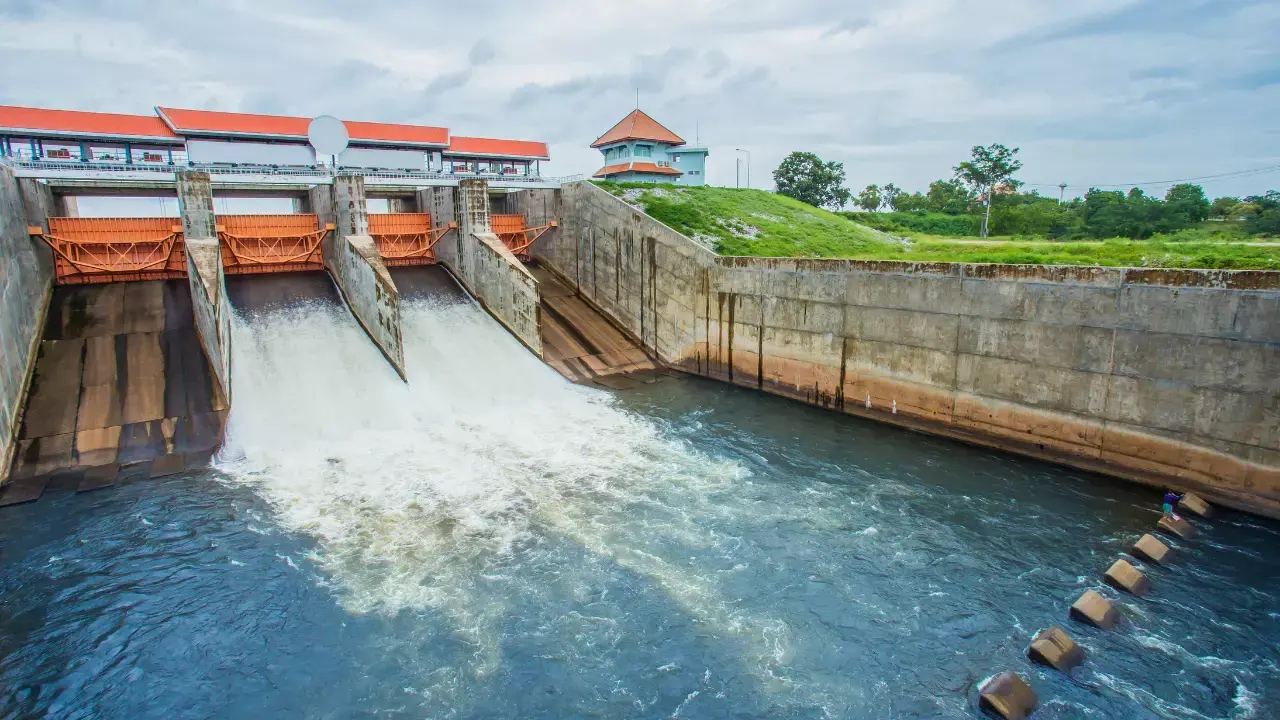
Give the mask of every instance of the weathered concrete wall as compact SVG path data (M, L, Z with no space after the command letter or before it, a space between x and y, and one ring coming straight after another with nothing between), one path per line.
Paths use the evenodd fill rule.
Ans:
M484 180L463 180L457 189L436 189L431 193L433 221L437 226L449 221L458 221L458 230L446 236L435 247L436 257L482 305L494 317L533 352L542 358L541 317L537 281L529 271L490 230L487 184ZM420 202L425 201L425 195L420 193Z
M697 372L696 350L707 338L706 314L708 269L715 265L716 255L588 182L565 184L558 200L546 198L546 191L524 191L513 195L529 223L558 219L561 226L539 239L532 248L534 257L558 273L583 296L665 363Z
M176 173L176 184L183 227L187 270L195 326L213 378L217 409L228 409L231 399L231 312L226 290L220 246L216 231L216 222L210 178L207 173L183 170Z
M23 194L11 170L0 166L0 463L0 482L4 482L10 470L23 406L35 364L43 326L53 287L53 267L51 250L42 242L27 235L28 222L23 206ZM30 224L39 224L42 218Z
M595 187L579 182L561 190L561 235L536 253L616 322L636 333L663 361L691 372L799 399L812 404L1152 484L1194 489L1225 503L1280 516L1280 273L1159 270L717 257Z
M401 377L406 380L400 320L398 291L370 235L363 176L336 176L332 186L320 186L311 193L311 202L322 223L335 223L335 230L324 237L321 248L324 262L353 314Z

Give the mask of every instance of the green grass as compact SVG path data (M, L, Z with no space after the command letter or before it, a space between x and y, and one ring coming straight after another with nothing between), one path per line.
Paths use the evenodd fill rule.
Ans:
M1098 242L997 242L991 244L961 241L918 241L883 251L855 255L863 259L885 259L890 260L1063 265L1092 265L1122 267L1143 267L1280 270L1280 247L1207 242L1130 241L1121 239Z
M668 184L632 183L598 183L599 187L640 207L652 217L724 255L799 257L845 257L887 247L890 243L882 235L830 212L813 207L787 197L759 190L710 187L680 187Z
M1280 246L1248 245L1240 241L1251 239L1232 228L1194 228L1142 241L1120 240L1062 242L1035 238L990 238L983 242L971 237L948 237L909 232L886 235L840 216L785 197L759 190L625 183L597 183L602 189L644 209L652 217L724 255L776 257L807 257L956 262L1187 268L1280 270Z

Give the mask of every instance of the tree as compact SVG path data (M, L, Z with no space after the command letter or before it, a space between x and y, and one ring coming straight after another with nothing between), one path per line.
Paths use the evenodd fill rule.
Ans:
M899 212L924 211L928 209L928 202L926 196L919 192L910 193L904 192L899 192L893 199L890 206L894 211Z
M1014 191L1021 184L1011 177L1022 167L1022 162L1016 159L1019 148L1010 149L1001 144L993 144L989 146L974 146L971 151L972 155L970 160L961 163L954 168L955 176L966 184L975 193L984 197L986 209L982 224L981 236L985 238L988 234L990 212L994 190L998 187L1008 187Z
M1201 186L1187 183L1172 185L1165 195L1166 214L1181 216L1180 224L1186 225L1202 222L1210 216L1211 206Z
M1223 219L1227 219L1232 217L1232 210L1241 204L1240 198L1225 196L1214 199L1210 207L1210 216Z
M881 189L882 201L882 207L894 208L897 197L904 191L896 187L893 183L888 183Z
M1260 196L1251 196L1244 198L1244 204L1251 206L1252 212L1247 216L1246 227L1250 232L1257 234L1275 235L1280 233L1280 191L1271 190Z
M842 187L845 179L843 163L822 161L816 154L796 151L788 155L773 173L778 193L818 207L829 207L837 210L849 201L851 194L847 188Z
M962 181L955 179L949 180L937 180L929 184L927 195L927 206L930 211L957 214L967 213L974 199Z
M882 195L881 190L876 184L869 184L864 190L857 195L856 200L857 205L867 212L873 212L877 210L882 203Z

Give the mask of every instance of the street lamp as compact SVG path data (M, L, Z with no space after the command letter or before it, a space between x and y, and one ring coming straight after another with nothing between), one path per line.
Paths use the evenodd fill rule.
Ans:
M751 187L750 180L750 175L751 155L750 151L739 148L734 149L738 152L746 153L747 159L747 185L749 189Z

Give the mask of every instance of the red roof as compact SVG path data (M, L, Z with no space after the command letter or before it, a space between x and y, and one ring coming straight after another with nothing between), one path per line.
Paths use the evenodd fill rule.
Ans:
M670 167L661 167L652 162L630 162L606 166L595 173L592 177L604 177L629 172L680 176L683 172Z
M610 144L628 140L648 140L671 145L684 145L685 141L639 109L635 109L589 146L595 148Z
M94 135L124 138L154 139L174 141L179 139L159 117L93 112L39 109L10 106L0 106L0 127L7 131L33 131L88 136Z
M306 139L310 118L198 110L176 109L157 107L159 114L177 133L188 135L237 135L283 137L295 139ZM446 128L354 121L344 121L351 139L355 141L444 146L449 143L449 134Z
M546 144L542 142L454 136L450 138L446 154L482 156L508 157L538 159L549 159L549 153Z

